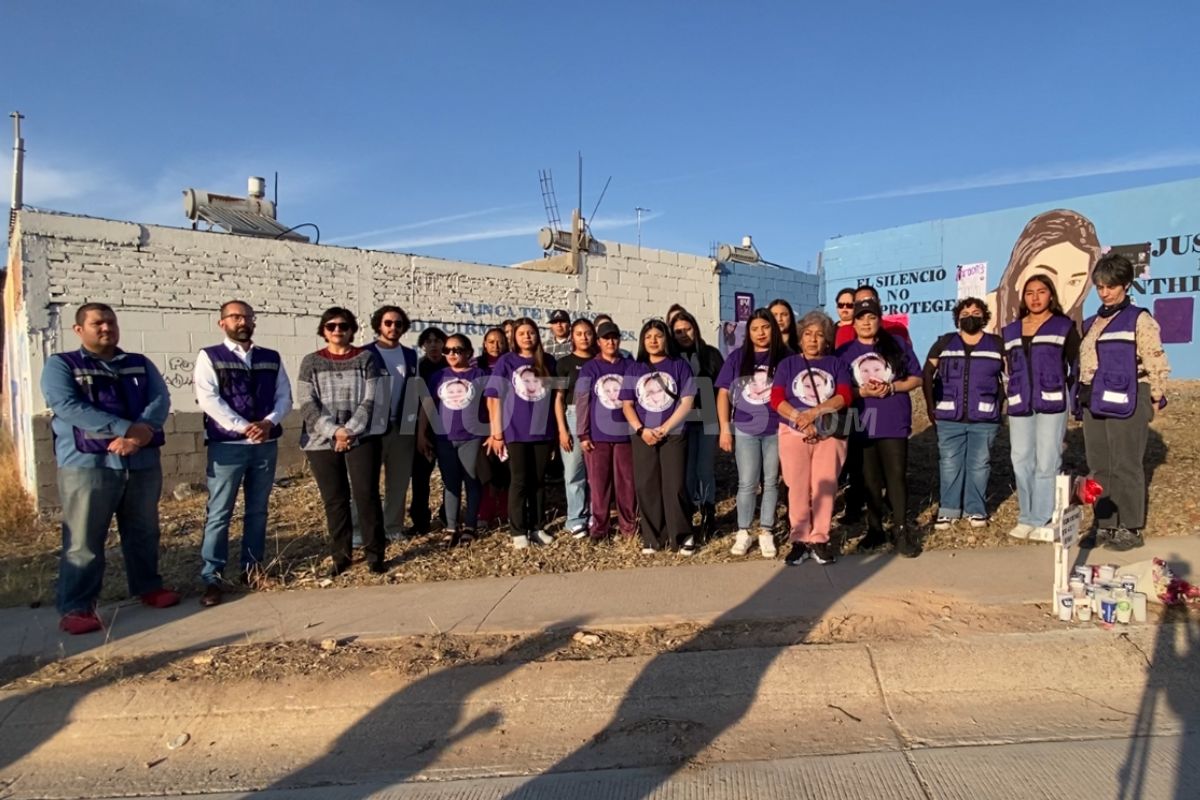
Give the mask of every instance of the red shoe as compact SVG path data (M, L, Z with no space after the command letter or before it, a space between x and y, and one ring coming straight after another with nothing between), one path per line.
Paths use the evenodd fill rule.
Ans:
M162 588L143 593L140 597L142 603L147 606L160 609L170 607L176 605L180 602L181 596L175 591L168 589Z
M98 631L103 628L102 621L94 611L86 611L78 610L69 612L61 617L59 627L63 631L71 635L78 635Z

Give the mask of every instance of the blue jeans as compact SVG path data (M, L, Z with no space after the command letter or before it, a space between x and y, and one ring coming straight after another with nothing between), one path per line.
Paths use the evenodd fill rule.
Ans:
M572 404L565 407L565 415L573 442L573 449L569 451L559 450L562 460L567 508L565 527L569 531L587 527L590 513L589 492L583 451L576 435L578 429L575 408Z
M714 505L716 501L715 480L715 456L718 436L706 434L704 425L699 423L689 423L686 427L687 447L688 457L686 469L686 491L689 500L696 506Z
M162 485L161 467L156 466L150 469L124 470L100 468L59 467L57 478L60 499L63 507L62 536L63 541L57 590L57 609L61 614L95 609L100 594L105 566L105 545L111 520L116 515L130 596L137 596L162 588L162 581L158 571L158 553L160 538L158 506Z
M435 440L437 463L443 479L443 501L446 517L446 530L451 531L459 530L459 517L462 504L461 499L464 483L466 490L466 501L462 527L473 530L477 528L478 512L482 495L482 486L476 475L476 463L483 439L472 439L457 443L440 437Z
M1062 446L1067 423L1066 411L1054 414L1035 414L1023 417L1008 416L1012 461L1019 502L1018 523L1034 526L1044 526L1052 519L1055 508L1055 485L1061 462Z
M219 583L228 558L230 524L239 489L244 487L245 506L240 564L243 572L263 562L265 557L268 503L275 477L278 447L275 441L256 445L213 442L207 446L207 483L209 494L201 553L202 561L201 580L207 584Z
M754 505L760 478L763 486L760 514L760 526L767 532L774 526L777 505L780 464L778 446L778 434L758 437L735 432L734 452L738 476L738 487L736 501L738 530L747 530L754 520Z
M945 421L939 420L937 426L939 452L940 488L939 516L954 519L964 517L987 517L986 493L990 470L990 451L999 428L999 423Z

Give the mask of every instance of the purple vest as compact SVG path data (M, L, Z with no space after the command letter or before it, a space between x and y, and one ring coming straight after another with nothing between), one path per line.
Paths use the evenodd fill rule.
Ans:
M1123 419L1132 416L1137 405L1138 383L1138 368L1136 346L1136 326L1138 318L1146 309L1131 305L1116 313L1096 339L1097 369L1092 379L1090 399L1087 406L1094 417ZM1096 320L1095 315L1085 320L1083 329L1086 334Z
M965 343L957 333L949 341L938 357L937 380L934 386L935 407L934 414L937 419L952 421L981 422L997 422L1000 416L1001 388L1000 380L1003 367L1002 340L994 334L986 334L967 356Z
M223 344L203 348L212 364L217 379L219 395L238 415L251 422L261 420L273 410L275 394L281 361L278 352L257 346L250 349L250 366L246 365L240 357ZM245 440L245 434L225 429L206 414L204 422L207 443ZM276 439L282 435L282 427L276 423L272 428L269 438Z
M88 402L101 410L127 420L137 421L149 403L147 359L141 354L118 352L121 357L107 364L82 350L55 354L70 366L74 378ZM87 431L75 426L74 431L75 447L82 453L105 453L115 437ZM156 430L147 447L161 447L166 439L162 430Z
M1034 413L1060 413L1068 409L1067 373L1064 357L1064 348L1067 337L1074 323L1070 318L1063 315L1055 315L1042 324L1032 339L1028 355L1023 347L1021 319L1016 320L1003 328L1003 336L1007 358L1008 378L1007 401L1009 416L1028 416Z

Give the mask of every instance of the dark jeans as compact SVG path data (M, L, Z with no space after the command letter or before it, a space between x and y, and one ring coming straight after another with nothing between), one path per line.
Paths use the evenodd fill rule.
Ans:
M385 539L380 491L380 480L382 453L381 443L378 437L360 439L359 444L347 452L335 452L331 450L305 451L323 501L331 543L331 553L335 566L347 567L352 561L352 527L350 505L353 500L362 532L364 553L369 563L382 563L384 559Z
M843 471L846 486L844 496L844 513L848 521L860 519L865 501L865 490L863 472L863 440L851 436L848 442L846 460Z
M554 443L550 441L535 442L511 442L507 444L510 470L509 505L510 528L513 536L527 535L541 528L543 524L545 493L544 489L546 470Z
M885 508L883 494L885 487L892 511L894 529L907 525L907 464L908 438L889 438L885 439L862 439L863 482L866 493L868 531L881 532L883 528L882 521Z
M632 436L632 451L637 500L641 514L641 534L645 546L660 549L674 546L692 534L689 508L690 504L686 489L687 439L684 434L673 434L654 446L647 445L639 436Z
M409 513L414 531L420 534L428 533L431 527L430 493L431 479L435 465L435 461L427 459L414 447L411 480L411 487L412 497L409 509Z
M1138 384L1138 399L1133 415L1126 419L1096 418L1086 409L1084 414L1083 427L1088 468L1094 478L1103 488L1103 493L1093 507L1097 528L1114 528L1141 529L1145 527L1147 499L1144 463L1148 437L1148 427L1152 417L1152 406L1149 384Z
M161 468L129 470L60 467L57 476L60 499L63 507L62 544L57 592L57 608L61 614L94 609L100 594L105 566L105 545L112 517L116 515L130 596L137 596L161 588L162 581L158 571L158 553L160 538L158 505L162 484Z
M476 473L479 452L483 439L472 439L457 443L443 438L437 438L435 444L438 465L444 482L443 501L446 514L446 526L448 530L476 529L481 498L481 485ZM464 483L466 496L465 507L462 501Z

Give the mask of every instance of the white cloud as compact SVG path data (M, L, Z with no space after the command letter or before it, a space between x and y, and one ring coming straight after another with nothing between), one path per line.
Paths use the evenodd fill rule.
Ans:
M446 232L417 237L371 243L360 245L363 249L374 250L412 250L424 247L524 236L533 236L545 224L539 220L521 220L508 223L499 223L487 227ZM636 224L636 217L600 217L590 223L590 229L597 230L626 227ZM642 215L643 224L662 215L661 211Z
M838 203L905 197L917 195L952 192L1116 174L1200 165L1200 151L1170 151L1156 154L1127 156L1103 160L1031 167L1026 169L994 171L975 175L832 200L827 202Z
M405 224L340 236L329 239L327 243L334 244L388 234L434 226L528 207L530 204L516 204L514 205L500 206L438 217Z

